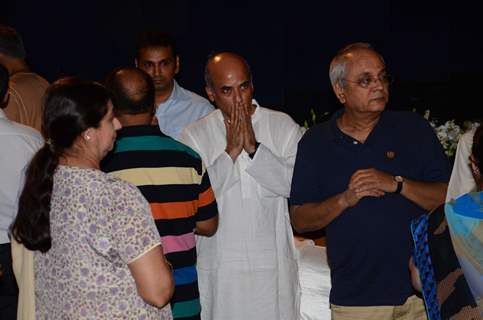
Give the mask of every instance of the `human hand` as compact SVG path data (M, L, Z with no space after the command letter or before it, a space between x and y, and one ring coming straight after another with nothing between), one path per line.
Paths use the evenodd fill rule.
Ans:
M409 268L411 277L411 281L414 288L420 292L422 291L422 285L419 274L419 270L416 266L414 262L412 255L409 260Z
M242 128L244 143L243 147L246 152L250 154L256 151L256 146L257 142L253 128L251 120L251 114L250 109L251 105L241 104L243 119L241 127Z
M242 111L236 102L232 106L230 115L229 117L225 117L224 122L226 130L226 135L227 143L225 151L229 154L233 161L234 162L243 149L244 141L244 137L241 129L243 118Z
M372 189L361 191L357 191L349 187L347 190L342 193L341 197L342 205L347 208L356 205L359 201L361 199L368 196L373 197L379 197L384 195L385 193L377 189Z
M352 176L349 183L349 188L357 192L362 192L376 189L384 193L388 192L390 193L395 192L398 183L394 180L393 176L379 170L373 168L367 169L357 170Z

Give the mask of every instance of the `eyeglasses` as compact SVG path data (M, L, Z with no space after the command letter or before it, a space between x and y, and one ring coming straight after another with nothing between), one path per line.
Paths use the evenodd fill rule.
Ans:
M377 81L379 80L383 85L390 85L393 81L393 80L392 76L386 73L382 73L376 78L370 75L366 75L355 81L346 79L341 79L344 81L350 82L354 83L363 88L367 88L372 85Z

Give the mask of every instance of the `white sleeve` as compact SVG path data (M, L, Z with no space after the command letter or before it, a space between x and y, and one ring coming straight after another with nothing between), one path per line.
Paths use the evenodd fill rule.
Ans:
M459 139L452 172L448 186L446 201L449 201L457 198L462 195L475 190L476 186L469 164L469 157L471 153L472 142L475 130L466 133Z
M211 185L216 197L223 195L223 194L240 180L239 168L233 161L231 157L224 151L219 154L214 161L209 161L204 153L200 149L199 145L190 132L185 129L182 134L181 141L183 143L190 147L197 152L198 152L205 164L210 178Z
M260 144L250 165L247 167L246 172L251 176L263 187L269 191L275 196L281 196L288 198L290 195L291 182L296 155L298 142L302 136L302 130L296 124L287 136L283 150L283 154L278 156L262 143Z

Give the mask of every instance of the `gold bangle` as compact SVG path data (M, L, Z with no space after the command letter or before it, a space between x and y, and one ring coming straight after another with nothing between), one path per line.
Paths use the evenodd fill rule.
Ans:
M174 269L171 263L165 258L165 260L164 258L165 262L169 267L172 273L174 270Z

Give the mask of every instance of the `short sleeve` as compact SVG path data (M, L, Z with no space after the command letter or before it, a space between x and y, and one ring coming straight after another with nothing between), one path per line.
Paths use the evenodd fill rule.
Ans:
M114 217L116 220L114 223L113 233L114 245L122 260L128 264L132 262L154 247L160 244L160 237L153 220L149 205L137 188L127 183L120 183L119 188L116 188L116 211Z
M206 168L205 168L203 164L202 177L201 184L199 185L198 206L198 211L196 215L196 221L204 221L216 217L218 214L218 210L216 201L215 197Z
M295 162L291 186L291 192L289 201L291 205L302 205L306 203L320 201L321 193L318 187L319 185L319 178L317 174L320 170L317 170L317 159L313 150L317 150L312 147L314 136L309 130L302 138L298 144L297 154Z

